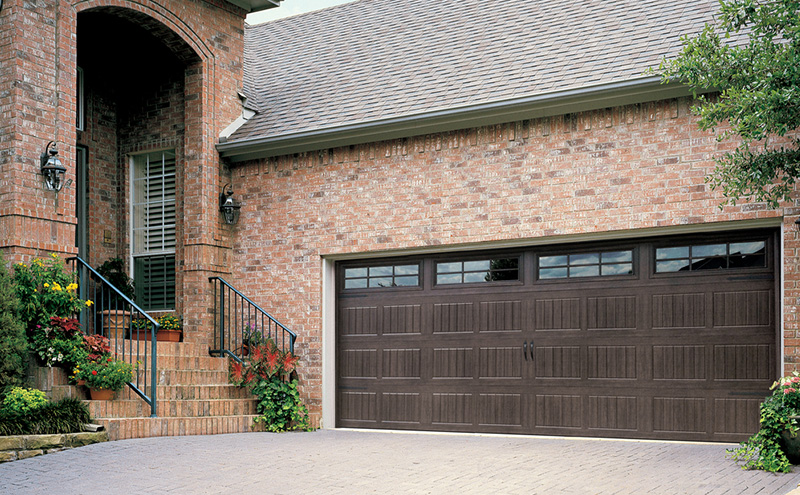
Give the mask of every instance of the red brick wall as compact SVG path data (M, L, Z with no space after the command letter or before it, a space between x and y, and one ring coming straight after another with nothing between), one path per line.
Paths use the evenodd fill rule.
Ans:
M210 313L213 304L209 291L208 276L229 270L230 228L224 225L217 209L218 193L225 180L215 145L218 134L242 113L237 93L242 84L244 11L223 0L167 0L161 1L95 0L66 2L6 0L0 18L0 204L0 247L12 262L52 252L75 254L74 187L56 195L42 189L38 158L48 141L57 140L61 158L67 169L67 178L75 178L75 146L78 142L75 127L75 86L78 14L99 7L144 24L188 65L180 94L169 90L170 108L148 118L173 127L157 130L158 137L124 129L129 141L140 137L147 142L128 143L118 137L115 145L110 121L85 131L79 141L89 147L90 169L98 189L90 187L90 201L104 209L114 207L124 215L123 177L118 169L127 166L124 153L148 148L158 141L183 152L180 190L184 191L182 217L180 268L178 293L193 295L186 305L185 339L204 342L212 332ZM126 219L108 215L99 218L95 210L95 219L105 219L90 230L94 264L112 255L127 252ZM97 111L106 111L117 117L110 101L96 94ZM113 243L101 242L106 223L115 225ZM125 60L110 60L106 63L111 70L125 71ZM162 120L163 114L181 108L180 123L176 125L174 112ZM87 117L92 124L98 117L87 107Z
M709 190L703 179L713 168L712 156L732 147L699 130L689 111L688 98L444 133L249 162L234 168L234 186L243 204L234 247L233 278L236 285L299 334L298 351L303 357L306 392L312 399L317 414L321 388L321 256L426 247L641 229L781 216L785 212L754 204L718 209L722 196ZM796 232L787 218L787 265L795 263ZM794 315L787 319L787 339L796 337ZM793 362L797 341L787 340L789 362ZM796 286L794 271L787 271L787 290ZM796 299L787 299L787 311L793 311Z

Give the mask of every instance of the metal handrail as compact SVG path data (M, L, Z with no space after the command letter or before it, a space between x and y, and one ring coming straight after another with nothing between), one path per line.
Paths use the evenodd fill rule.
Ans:
M74 263L79 279L79 294L82 299L93 300L96 317L90 320L86 310L80 313L80 322L86 333L99 334L109 338L116 355L135 366L137 370L134 381L128 383L129 387L151 407L151 417L157 417L157 340L156 335L160 326L157 321L124 294L80 257L73 257L66 260ZM140 330L146 337L149 330L150 345L142 344ZM134 327L133 321L145 320L145 324ZM119 323L118 316L122 316L122 324Z
M208 350L211 355L228 356L241 362L247 356L249 344L262 341L267 338L272 339L281 350L294 353L294 346L297 335L254 302L220 277L209 277L209 282L214 283L215 303L215 332L214 341L220 348Z

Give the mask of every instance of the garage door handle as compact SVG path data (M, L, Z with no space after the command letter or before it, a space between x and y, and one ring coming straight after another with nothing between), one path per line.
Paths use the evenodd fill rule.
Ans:
M531 340L530 345L530 357L532 362L535 360L534 355L534 342L535 341Z
M525 341L523 345L523 354L525 361L528 361L527 348L527 341Z

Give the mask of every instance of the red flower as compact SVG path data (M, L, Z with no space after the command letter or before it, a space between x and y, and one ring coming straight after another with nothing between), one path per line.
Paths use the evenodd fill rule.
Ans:
M111 362L112 360L112 358L107 358L107 362Z
M99 373L95 370L93 370L92 373L92 375L96 375Z

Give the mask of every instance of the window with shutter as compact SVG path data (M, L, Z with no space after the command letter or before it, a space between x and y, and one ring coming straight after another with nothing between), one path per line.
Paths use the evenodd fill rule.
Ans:
M167 150L132 156L132 252L137 304L148 310L174 308L175 284L175 232L176 210L175 204L176 178L175 151Z

